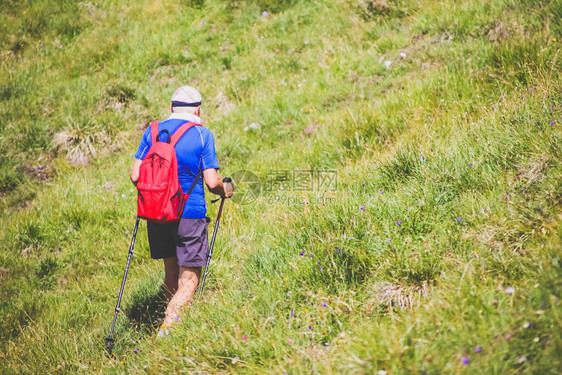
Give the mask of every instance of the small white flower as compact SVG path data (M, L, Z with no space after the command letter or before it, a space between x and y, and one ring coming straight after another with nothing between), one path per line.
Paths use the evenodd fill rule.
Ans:
M522 363L526 361L526 357L525 356L521 356L521 357L517 359L518 364L519 363Z
M402 53L404 52L400 53L400 57L403 59L405 59L407 55L405 54L407 53Z
M515 292L515 289L512 287L510 286L506 288L505 291L506 294L511 295Z
M378 373L378 375L387 375L387 371L385 370L379 370Z
M384 60L384 64L386 68L386 69L390 69L391 65L392 65L392 61L386 60L385 62Z
M537 341L538 343L540 339L539 338L539 337L535 337L533 340L533 342L537 343Z
M523 327L525 328L529 328L531 325L531 323L529 322L525 322L527 323L524 323Z
M257 130L260 129L260 125L257 123L252 123L243 129L245 130L243 131L247 131L251 129L253 130Z

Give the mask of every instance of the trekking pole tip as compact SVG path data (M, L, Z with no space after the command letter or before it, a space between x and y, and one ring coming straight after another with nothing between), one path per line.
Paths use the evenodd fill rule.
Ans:
M111 355L112 348L114 340L111 338L106 338L106 350L109 355Z

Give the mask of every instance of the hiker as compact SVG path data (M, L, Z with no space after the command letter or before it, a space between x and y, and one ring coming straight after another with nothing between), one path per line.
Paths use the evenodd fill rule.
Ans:
M191 192L187 200L179 222L163 224L147 221L147 228L150 251L152 259L163 259L165 272L164 287L165 298L169 301L165 314L165 319L158 335L167 334L166 328L176 321L180 308L191 300L198 285L202 268L206 262L208 247L207 227L210 219L206 217L206 207L204 197L203 179L211 193L227 198L232 196L233 188L232 184L221 179L217 172L219 166L215 151L214 137L210 130L202 126L193 126L184 133L175 146L178 168L178 179L184 193ZM197 89L189 86L182 86L173 93L171 100L171 116L158 124L159 141L166 142L168 136L172 136L177 129L187 122L201 124L200 109L202 98ZM135 156L135 160L131 170L130 177L133 184L137 185L141 163L152 144L151 125L145 131Z

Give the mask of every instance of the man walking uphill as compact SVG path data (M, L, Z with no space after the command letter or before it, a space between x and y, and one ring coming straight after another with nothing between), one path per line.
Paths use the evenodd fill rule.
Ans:
M222 181L217 172L219 166L215 151L214 137L210 130L202 126L193 126L186 131L176 144L175 149L177 158L179 183L184 193L191 191L187 200L179 222L163 224L147 221L148 238L152 259L163 259L165 273L164 288L166 297L169 302L160 334L167 333L166 327L175 321L181 308L191 300L198 285L202 267L205 266L208 249L206 208L204 197L203 178L210 192L223 197L230 197L232 193L232 185ZM200 113L201 95L194 87L182 86L172 94L171 116L158 124L158 141L165 142L186 122L201 124ZM135 155L136 159L131 170L130 177L133 184L137 185L141 163L152 145L151 126L145 132Z

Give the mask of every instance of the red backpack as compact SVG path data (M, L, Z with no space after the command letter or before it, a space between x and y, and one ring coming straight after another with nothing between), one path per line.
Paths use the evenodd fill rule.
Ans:
M201 125L190 122L185 123L171 135L164 130L168 135L167 142L161 142L158 129L159 123L154 121L151 125L151 134L152 144L140 167L137 186L138 192L138 216L146 220L163 224L178 221L181 217L185 203L199 179L201 172L200 170L187 194L184 194L178 180L178 166L175 149L175 145L186 131L192 127Z

